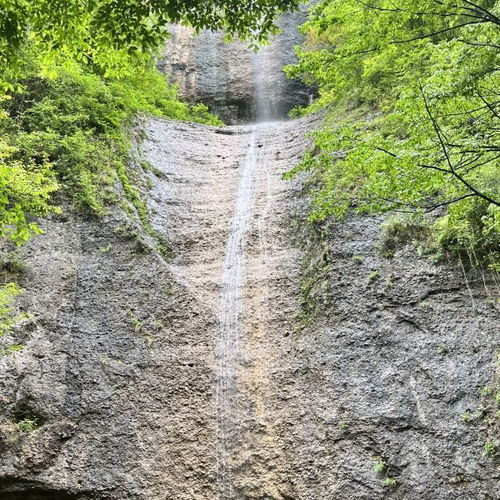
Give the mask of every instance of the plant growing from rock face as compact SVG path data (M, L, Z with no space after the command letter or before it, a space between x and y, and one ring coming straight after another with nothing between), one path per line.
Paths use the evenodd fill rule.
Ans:
M461 418L464 422L469 423L473 421L474 420L474 416L472 412L470 410L466 410L465 412L461 414Z
M444 355L448 353L448 348L444 345L440 345L438 348L438 353L442 355Z
M8 283L0 287L0 336L9 333L19 320L20 320L25 316L18 314L14 307L14 300L24 291L15 283Z
M143 328L143 323L133 311L129 309L129 310L125 311L130 320L135 332L141 332Z
M484 445L484 453L487 455L492 456L496 455L497 451L497 445L491 440L487 440Z
M396 486L397 486L397 480L394 478L390 477L386 477L382 482L384 486L388 487L393 488Z
M39 426L37 419L33 418L26 418L16 422L16 427L21 431L27 432L31 432L37 430Z
M378 473L382 473L386 471L387 467L387 465L385 461L380 457L377 457L375 460L374 470Z
M15 252L8 252L0 257L0 270L9 275L19 275L25 272L26 266L21 257Z
M22 344L16 343L0 349L0 355L4 355L4 356L16 353L21 351L25 348Z
M407 244L412 243L417 246L422 245L429 245L430 229L423 221L415 217L404 217L400 216L390 218L382 224L382 230L379 243L378 248L382 255L387 258L392 258L397 249Z
M44 156L38 163L32 159L20 160L19 155L19 149L5 141L5 135L0 142L0 237L6 237L19 244L26 241L33 234L40 234L41 230L37 224L28 220L27 214L42 216L59 210L51 202L52 193L58 189L52 165ZM7 118L0 108L0 131L2 122Z

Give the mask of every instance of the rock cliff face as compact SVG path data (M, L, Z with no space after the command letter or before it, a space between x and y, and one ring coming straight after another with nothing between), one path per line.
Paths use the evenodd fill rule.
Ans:
M306 19L306 12L304 8L301 12L284 15L279 22L282 33L272 38L269 45L265 46L256 54L248 49L248 44L237 41L225 44L223 34L204 30L197 38L191 29L180 26L174 26L171 31L172 38L167 42L161 67L179 86L181 96L191 102L203 102L227 124L255 121L258 116L268 115L267 119L281 119L294 107L307 104L314 94L312 90L305 88L299 81L285 78L282 68L286 65L295 62L293 47L300 44L303 39L296 28Z
M20 250L27 265L19 280L25 291L18 305L32 316L1 342L24 344L24 350L0 357L0 500L166 500L259 499L263 500L494 499L499 478L490 444L497 440L498 312L491 298L498 297L498 285L492 277L419 258L411 245L402 246L389 261L377 251L380 219L354 218L330 227L320 240L303 222L307 201L300 182L284 182L280 175L297 163L309 143L305 134L320 123L318 116L295 121L218 128L153 119L141 125L145 138L137 147L145 161L131 167L142 180L153 227L169 245L169 252L158 253L155 242L134 219L117 207L101 220L88 220L72 212L40 222L46 231ZM316 310L298 330L297 316L301 309ZM259 111L255 103L255 116L273 116L272 107Z

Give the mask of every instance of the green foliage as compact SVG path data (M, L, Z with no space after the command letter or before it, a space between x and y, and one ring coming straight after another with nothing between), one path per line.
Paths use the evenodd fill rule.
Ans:
M44 66L50 66L53 62L71 59L99 66L106 71L106 76L127 73L127 62L132 55L152 52L168 35L167 30L169 23L179 22L200 29L225 29L229 35L258 40L262 40L268 34L276 31L274 20L278 13L298 7L298 0L265 0L242 2L238 0L187 0L171 1L99 0L86 1L74 0L7 0L1 2L0 17L0 66L9 70L2 76L4 85L9 91L14 89L11 77L19 71L19 53L28 42L36 45L43 58Z
M382 231L378 248L383 256L389 258L393 257L395 252L398 248L410 242L420 249L422 245L426 246L429 252L431 245L431 231L426 221L421 218L410 216L400 216L396 217L391 217L382 223Z
M494 267L499 265L500 229L499 128L500 110L498 65L500 61L499 23L500 1L482 1L477 8L465 1L447 0L440 2L428 0L378 0L367 2L352 0L323 0L313 11L303 30L307 37L305 44L298 50L299 63L286 69L290 76L299 77L319 88L320 97L307 109L295 113L312 112L327 106L329 112L325 126L314 135L315 147L289 176L301 171L311 171L313 199L310 220L322 220L329 217L343 217L348 211L363 212L409 211L418 214L433 212L442 216L433 229L437 245L451 252L460 253L473 248L478 259Z
M20 431L27 432L32 432L38 429L39 425L37 419L26 418L16 422L16 426Z
M497 445L491 440L487 440L484 445L484 453L487 455L491 456L495 456L497 452Z
M374 469L377 473L381 473L385 472L387 468L387 464L386 463L381 457L377 457L375 461Z
M469 423L473 421L474 420L474 416L472 412L470 410L466 410L465 412L461 414L461 418L464 422Z
M25 264L20 256L15 252L8 252L0 256L0 271L7 275L14 276L22 274L26 268Z
M14 301L23 291L16 283L8 283L7 284L0 286L0 336L10 333L11 330L22 317L16 310L14 307Z
M382 482L384 486L388 487L393 488L397 486L397 480L394 478L390 477L386 477Z
M4 348L0 348L0 356L7 356L23 350L24 346L23 345L18 343L14 343Z
M221 124L202 104L190 107L178 100L176 91L157 70L149 57L137 57L123 78L105 78L91 67L75 63L68 63L55 69L56 78L51 78L40 73L40 61L37 54L26 51L20 80L21 90L12 93L3 102L0 121L0 236L8 237L20 243L27 240L31 234L40 232L38 226L29 220L29 216L42 216L59 210L51 202L51 195L62 185L64 194L72 200L78 209L97 215L104 214L107 204L118 201L116 186L120 183L127 200L132 204L143 224L147 219L147 211L137 188L130 180L127 166L130 158L131 141L129 131L136 116L145 114L212 124Z
M51 205L51 195L58 187L51 165L45 156L40 157L38 163L30 158L23 160L18 157L19 152L18 148L12 145L9 137L3 136L0 140L0 237L8 237L19 244L27 240L31 234L36 234L41 232L38 226L27 219L27 213L34 215L43 216L52 211L57 211L57 207ZM7 120L7 116L0 110L0 130Z

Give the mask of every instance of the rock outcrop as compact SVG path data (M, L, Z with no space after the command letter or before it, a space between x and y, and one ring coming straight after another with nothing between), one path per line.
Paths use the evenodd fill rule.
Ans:
M268 114L267 119L281 119L294 107L306 105L314 95L314 91L305 87L300 81L286 78L282 68L297 61L292 47L300 44L303 39L296 28L306 19L306 10L282 16L279 23L282 33L271 38L271 43L261 48L257 54L250 50L247 43L236 41L225 43L223 33L204 31L197 37L192 29L181 26L172 26L171 38L167 43L160 66L179 86L180 96L190 102L203 102L227 124L234 124L255 121L258 115L262 116L264 108Z

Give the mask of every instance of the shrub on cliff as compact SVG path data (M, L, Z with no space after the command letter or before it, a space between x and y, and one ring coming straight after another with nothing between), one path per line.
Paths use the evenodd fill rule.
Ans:
M31 51L25 53L18 83L18 90L8 94L8 99L3 99L0 120L0 205L2 209L0 217L0 235L9 237L17 242L24 241L39 229L29 217L45 215L55 210L52 194L59 188L81 210L102 215L107 204L116 200L114 185L121 182L130 201L136 202L138 195L127 174L127 163L130 151L130 127L135 116L143 114L214 124L220 123L201 105L191 107L178 101L175 87L168 84L164 76L157 71L150 57L134 58L120 78L106 77L93 67L72 62L53 68L46 67L42 73L38 56Z
M125 166L130 144L124 126L138 113L154 114L176 119L218 123L203 106L189 108L177 100L175 91L154 68L152 56L168 36L169 23L178 22L200 29L223 29L231 36L243 37L254 43L276 31L275 18L280 12L298 7L298 0L268 0L245 2L230 0L158 1L114 0L13 0L2 3L0 14L0 99L8 93L9 101L4 101L0 119L0 209L0 236L8 236L19 242L25 241L31 234L38 231L36 224L27 220L32 216L46 215L54 209L49 195L57 186L56 178L78 207L102 214L105 202L114 196L109 187L119 179L127 197L139 209L140 202L137 192L128 178Z

